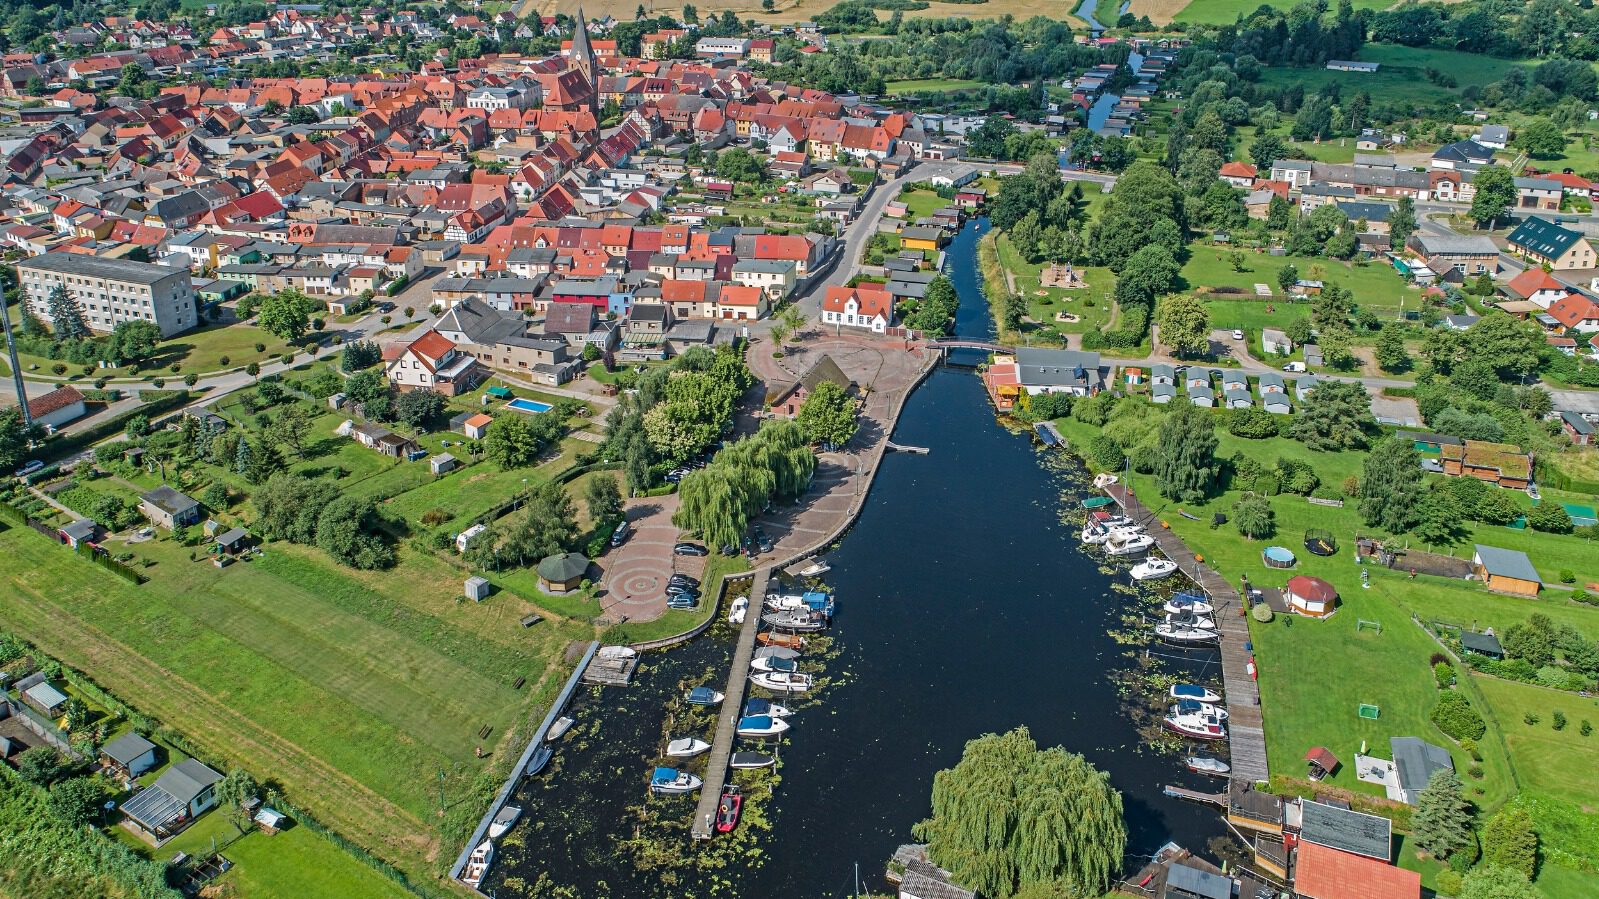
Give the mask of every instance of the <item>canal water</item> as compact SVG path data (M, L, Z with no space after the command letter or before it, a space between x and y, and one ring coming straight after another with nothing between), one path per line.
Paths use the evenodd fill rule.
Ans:
M632 870L615 846L638 832L627 806L638 803L661 726L660 706L702 671L726 658L730 635L725 627L689 647L655 657L636 686L585 696L579 708L581 748L564 746L550 783L524 789L522 800L538 823L524 821L486 888L499 896L544 895L532 887L542 874L584 896L644 897L730 895L841 897L853 894L857 862L865 889L883 890L884 862L929 811L933 774L957 763L967 740L1025 725L1041 746L1063 745L1107 771L1124 798L1129 835L1129 870L1172 838L1197 851L1223 830L1215 811L1162 797L1163 783L1190 781L1174 758L1149 751L1124 709L1126 649L1112 638L1131 599L1078 543L1075 526L1061 520L1084 494L1071 466L997 422L974 370L953 365L937 368L908 401L892 438L899 444L929 447L929 455L887 454L857 524L827 557L840 610L832 635L838 652L828 672L836 681L818 704L797 713L782 751L781 783L765 812L774 827L759 849L759 862L660 880L658 874ZM962 337L991 338L994 332L977 273L976 244L988 221L970 221L949 247L950 272L961 299L955 328ZM681 799L684 828L693 806Z

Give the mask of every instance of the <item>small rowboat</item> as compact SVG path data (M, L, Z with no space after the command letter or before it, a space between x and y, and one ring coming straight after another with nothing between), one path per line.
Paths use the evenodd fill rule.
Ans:
M728 786L724 790L720 798L715 827L718 833L728 833L735 829L739 821L742 804L742 797L736 786Z
M563 716L551 724L546 736L546 741L553 742L561 738L564 734L568 732L575 722L573 718L567 716Z
M534 751L525 770L525 775L530 777L538 774L546 767L554 752L547 744L538 746Z
M493 818L488 829L488 836L492 839L497 839L512 828L523 813L520 807L507 805L501 808Z
M702 754L711 748L709 743L701 739L690 737L671 740L668 744L665 754L670 757L679 758L690 758Z
M1185 766L1192 772L1211 776L1224 777L1230 773L1230 766L1221 760L1204 756L1193 756L1185 759Z
M787 634L770 631L765 631L757 634L757 639L762 645L771 646L778 646L795 649L801 649L804 644L804 638L797 634Z

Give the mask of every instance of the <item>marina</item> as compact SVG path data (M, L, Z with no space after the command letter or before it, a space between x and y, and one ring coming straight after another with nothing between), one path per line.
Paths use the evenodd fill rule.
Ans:
M706 780L693 821L691 836L697 840L709 840L714 834L713 826L720 795L725 784L738 720L736 713L726 713L718 717L718 724L706 769ZM760 627L760 617L751 613L746 617L737 635L730 671L723 694L724 708L736 710L742 705L755 645L755 637ZM769 570L763 569L755 573L750 584L749 597L764 597L769 580Z

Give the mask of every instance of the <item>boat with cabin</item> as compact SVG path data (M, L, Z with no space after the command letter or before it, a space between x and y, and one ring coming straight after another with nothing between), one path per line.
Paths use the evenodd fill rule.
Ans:
M1164 719L1164 725L1167 729L1186 737L1199 740L1216 741L1225 739L1227 735L1226 729L1221 720L1212 715L1201 712L1181 712L1177 706L1173 706Z
M798 632L815 632L823 630L828 624L823 616L815 614L808 610L788 610L786 611L768 613L761 618L764 623L775 628L781 628Z
M522 807L507 805L501 808L494 816L488 828L488 836L492 839L497 839L512 828L519 819L522 813Z
M750 667L752 671L764 672L794 673L798 671L798 663L796 659L768 656L763 657L757 656L751 660Z
M650 782L650 791L663 795L683 794L699 789L703 782L701 778L688 772L682 772L677 769L668 767L656 767L653 772Z
M1188 645L1194 645L1219 642L1220 638L1219 632L1213 629L1206 629L1167 622L1161 622L1154 627L1157 638L1170 643Z
M742 624L745 619L749 605L749 597L739 596L732 602L728 616L728 621L733 624Z
M1198 615L1209 615L1215 610L1205 596L1194 594L1179 592L1165 602L1164 608L1167 613L1175 615L1193 614Z
M1168 613L1164 619L1165 623L1176 625L1186 626L1213 631L1218 629L1214 619L1208 616L1189 613Z
M1174 707L1182 714L1197 714L1212 715L1219 721L1227 721L1229 714L1225 707L1216 704L1189 699L1180 699Z
M817 577L830 571L832 566L823 560L819 559L814 559L812 563L798 572L801 577Z
M747 716L739 720L736 730L736 734L741 737L761 739L779 736L792 726L785 720L768 716Z
M708 707L720 704L724 698L724 694L709 687L695 687L687 694L686 700L689 704Z
M1106 542L1105 549L1108 554L1114 556L1134 555L1146 551L1155 545L1154 537L1144 533L1130 533L1120 537L1114 536Z
M799 693L807 691L813 686L813 678L808 674L791 671L757 671L749 676L749 680L756 685L774 692Z
M792 711L786 707L767 699L757 697L748 699L745 703L743 711L743 716L768 716L778 718L785 718L791 715Z
M494 855L494 845L491 839L486 838L472 850L465 865L462 870L461 881L474 889L481 885L492 863Z
M686 737L669 741L665 752L666 756L676 758L691 758L702 754L711 748L710 744L704 740L692 737Z
M1169 689L1169 694L1172 699L1179 700L1191 700L1201 702L1217 703L1221 701L1221 696L1215 692L1201 685L1189 684L1174 684Z
M1178 568L1177 563L1171 560L1162 558L1147 558L1130 569L1130 576L1137 581L1157 580L1174 574Z

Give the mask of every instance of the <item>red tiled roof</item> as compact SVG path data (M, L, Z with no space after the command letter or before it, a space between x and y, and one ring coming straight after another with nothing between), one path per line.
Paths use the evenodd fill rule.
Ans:
M1376 860L1343 852L1316 844L1302 842L1297 851L1295 891L1308 899L1417 899L1420 895L1420 874Z
M1336 590L1326 581L1316 577L1302 575L1291 578L1287 583L1287 589L1295 595L1309 601L1329 602L1337 598Z
M1549 314L1567 328L1573 328L1586 320L1599 319L1599 305L1586 297L1576 294L1569 294L1551 305L1548 310Z
M1528 297L1541 290L1553 290L1564 291L1565 287L1549 273L1538 267L1531 267L1522 272L1508 282L1507 289L1520 297Z
M1219 172L1220 177L1256 178L1257 170L1255 166L1240 162L1228 162L1220 167Z
M83 394L71 386L65 386L29 400L28 409L30 416L38 417L50 414L85 400Z

